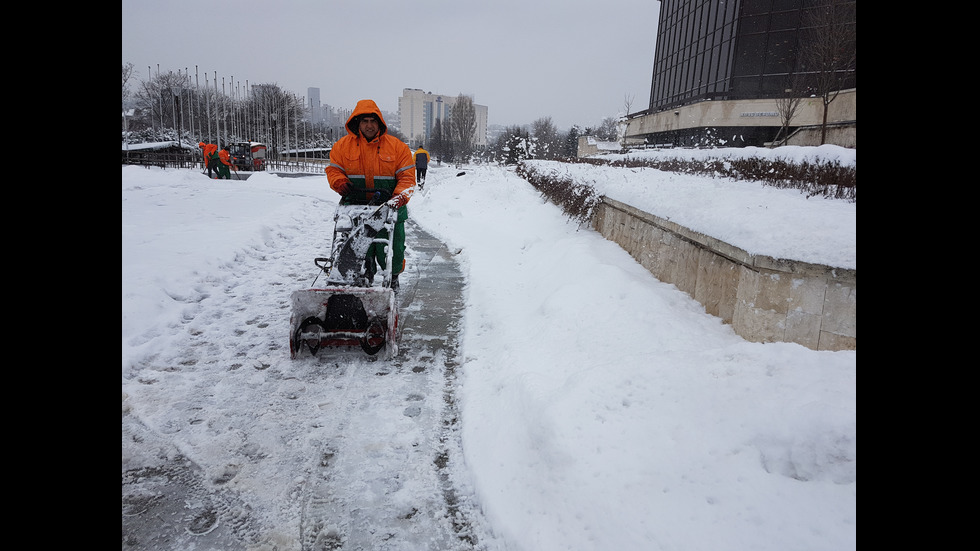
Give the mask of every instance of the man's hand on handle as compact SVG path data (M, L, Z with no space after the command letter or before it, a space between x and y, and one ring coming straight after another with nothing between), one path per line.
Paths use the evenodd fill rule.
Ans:
M407 204L408 200L407 196L403 194L399 194L392 197L387 203L390 207L396 209L401 207Z

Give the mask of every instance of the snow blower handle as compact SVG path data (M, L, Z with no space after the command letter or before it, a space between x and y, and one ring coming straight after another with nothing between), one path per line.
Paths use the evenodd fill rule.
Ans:
M382 209L386 207L391 207L390 202L391 192L386 190L376 190L372 196L369 205L378 205L378 207L371 215L372 218L380 218Z
M318 257L314 259L315 265L321 269L324 273L330 274L329 273L332 267L332 258Z
M373 192L370 196L366 204L371 206L378 205L382 205L391 197L391 192L387 190L382 189L378 189Z

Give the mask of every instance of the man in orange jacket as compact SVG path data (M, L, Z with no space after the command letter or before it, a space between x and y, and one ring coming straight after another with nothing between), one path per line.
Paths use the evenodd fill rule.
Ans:
M349 133L337 141L331 148L329 163L325 170L330 187L344 198L353 197L368 199L379 189L390 193L389 206L398 209L393 238L392 287L398 289L397 276L404 270L405 232L404 224L408 217L407 204L415 190L415 165L408 145L387 133L387 126L377 105L373 100L365 99L359 101L345 124ZM376 263L385 269L386 256L383 247L371 246L365 274L371 280L377 270Z
M212 157L218 150L217 145L208 143L200 142L199 145L202 149L205 165L209 178L211 178L213 174L218 175L218 168L217 163L211 161Z
M237 167L232 164L230 158L230 154L226 147L223 147L218 154L218 158L220 162L217 168L218 175L218 179L230 179L230 170L235 170L237 173Z

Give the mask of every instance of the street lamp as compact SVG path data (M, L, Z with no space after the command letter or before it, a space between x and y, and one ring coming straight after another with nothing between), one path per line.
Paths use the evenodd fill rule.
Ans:
M279 133L278 132L278 113L270 113L270 118L272 119L272 123L270 126L270 136L272 139L272 145L274 146L277 158L281 156L278 140Z
M126 139L126 144L127 162L129 159L129 147L128 124L128 118L134 116L135 109L130 109L122 111L122 115L124 123L124 132L127 134Z
M182 125L179 121L177 117L177 113L176 106L179 101L180 95L182 91L182 87L176 86L173 91L174 91L174 122L177 127L178 144L180 148L182 148L181 137Z

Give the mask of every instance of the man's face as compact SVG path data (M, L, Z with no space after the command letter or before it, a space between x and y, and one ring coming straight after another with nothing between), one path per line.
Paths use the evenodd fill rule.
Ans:
M377 137L380 128L378 119L374 116L367 115L369 116L361 116L359 123L359 131L362 136L369 141Z

